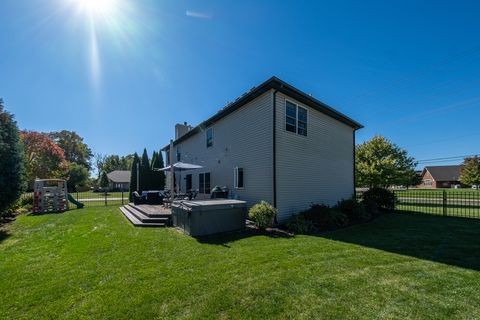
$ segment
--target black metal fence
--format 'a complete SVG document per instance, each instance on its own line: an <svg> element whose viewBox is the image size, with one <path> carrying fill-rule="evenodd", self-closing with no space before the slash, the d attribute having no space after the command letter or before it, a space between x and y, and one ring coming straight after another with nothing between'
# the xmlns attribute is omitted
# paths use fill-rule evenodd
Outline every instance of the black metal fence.
<svg viewBox="0 0 480 320"><path fill-rule="evenodd" d="M394 190L397 200L395 208L397 211L414 212L438 215L447 216L471 218L480 218L480 191L472 190L445 189L443 190Z"/></svg>
<svg viewBox="0 0 480 320"><path fill-rule="evenodd" d="M72 209L76 208L75 202L83 203L84 207L109 206L120 206L128 203L129 191L109 192L100 192L86 191L84 192L73 192L68 194L73 198L74 201L68 201L69 208ZM21 200L28 202L33 200L33 192L29 192L22 195Z"/></svg>

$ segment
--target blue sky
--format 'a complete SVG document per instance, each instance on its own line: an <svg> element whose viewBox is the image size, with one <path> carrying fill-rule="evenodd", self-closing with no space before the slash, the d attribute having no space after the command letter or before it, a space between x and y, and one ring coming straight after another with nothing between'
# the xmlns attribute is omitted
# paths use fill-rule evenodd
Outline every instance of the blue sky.
<svg viewBox="0 0 480 320"><path fill-rule="evenodd" d="M95 152L125 154L147 148L152 151L166 144L172 136L174 123L186 121L197 124L252 87L275 75L362 123L366 126L356 134L358 143L380 133L392 140L419 160L479 153L480 85L480 3L476 1L372 1L202 1L96 0L113 3L113 7L88 10L82 0L1 0L0 5L0 95L23 129L46 131L66 129L78 131Z"/></svg>

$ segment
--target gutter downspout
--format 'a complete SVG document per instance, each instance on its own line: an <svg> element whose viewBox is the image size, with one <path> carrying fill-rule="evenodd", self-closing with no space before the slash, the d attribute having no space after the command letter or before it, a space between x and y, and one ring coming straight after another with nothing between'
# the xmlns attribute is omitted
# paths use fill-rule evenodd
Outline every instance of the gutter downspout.
<svg viewBox="0 0 480 320"><path fill-rule="evenodd" d="M353 197L356 201L357 198L356 191L356 129L354 129L353 132Z"/></svg>
<svg viewBox="0 0 480 320"><path fill-rule="evenodd" d="M273 93L273 140L273 155L272 159L273 179L273 207L277 208L277 191L276 170L276 95L278 91L279 90L275 90ZM275 218L275 223L279 223L276 215Z"/></svg>

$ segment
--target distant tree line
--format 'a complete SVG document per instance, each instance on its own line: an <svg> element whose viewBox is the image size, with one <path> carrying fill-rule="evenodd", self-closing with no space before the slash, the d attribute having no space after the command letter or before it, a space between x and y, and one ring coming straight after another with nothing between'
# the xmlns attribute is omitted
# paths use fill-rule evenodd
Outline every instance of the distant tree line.
<svg viewBox="0 0 480 320"><path fill-rule="evenodd" d="M136 163L140 163L140 190L160 190L164 188L165 182L164 172L154 170L154 168L162 168L164 164L161 152L154 152L150 161L146 149L140 159L136 153L124 156L112 155L94 154L82 137L75 132L66 130L45 133L19 129L13 115L5 110L4 102L0 98L0 217L11 210L21 194L27 190L32 190L35 179L66 179L69 192L104 187L108 185L107 173L116 170L132 170L132 186L136 187Z"/></svg>

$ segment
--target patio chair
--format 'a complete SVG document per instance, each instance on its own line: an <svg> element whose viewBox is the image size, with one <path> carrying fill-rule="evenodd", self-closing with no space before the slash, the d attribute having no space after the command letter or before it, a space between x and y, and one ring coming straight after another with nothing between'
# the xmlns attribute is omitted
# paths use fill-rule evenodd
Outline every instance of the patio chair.
<svg viewBox="0 0 480 320"><path fill-rule="evenodd" d="M147 203L151 205L162 205L163 203L164 198L162 194L161 196L159 191L149 191L147 194Z"/></svg>
<svg viewBox="0 0 480 320"><path fill-rule="evenodd" d="M229 191L227 187L223 187L215 186L212 190L210 196L211 199L216 199L220 198L224 199L228 199L228 197Z"/></svg>
<svg viewBox="0 0 480 320"><path fill-rule="evenodd" d="M192 191L188 194L188 198L190 198L187 200L193 200L197 197L198 193L198 190L194 190Z"/></svg>
<svg viewBox="0 0 480 320"><path fill-rule="evenodd" d="M141 195L136 191L135 191L132 193L133 197L133 201L135 205L146 204L147 202L146 197Z"/></svg>

